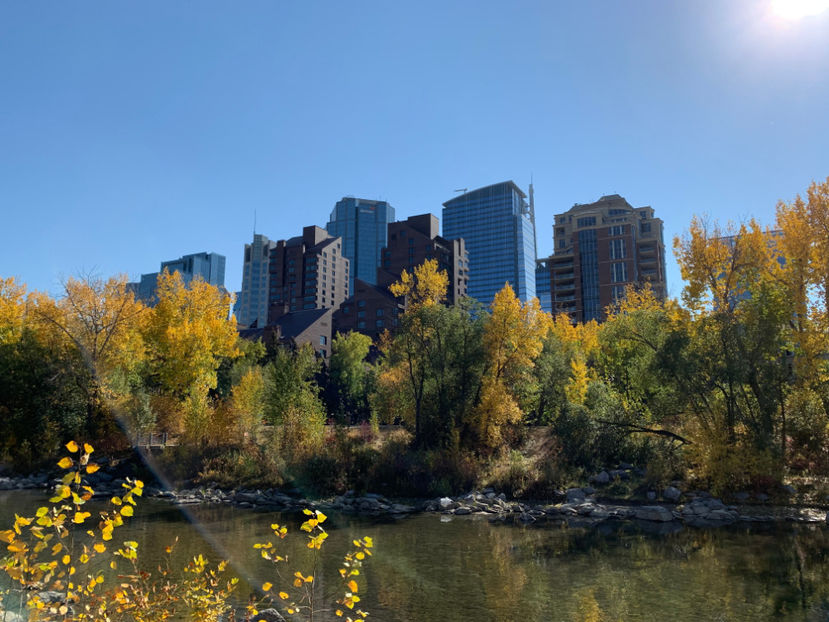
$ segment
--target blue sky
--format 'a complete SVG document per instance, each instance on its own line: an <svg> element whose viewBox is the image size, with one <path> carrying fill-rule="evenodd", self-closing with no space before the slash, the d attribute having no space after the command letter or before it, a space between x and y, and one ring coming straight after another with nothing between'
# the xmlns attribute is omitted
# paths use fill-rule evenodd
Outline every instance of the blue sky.
<svg viewBox="0 0 829 622"><path fill-rule="evenodd" d="M829 173L829 11L794 21L778 18L766 0L662 0L558 2L509 2L84 2L0 2L0 276L16 276L32 288L56 292L61 278L84 272L138 274L157 270L159 262L192 252L213 251L227 255L227 288L240 287L243 245L251 239L255 211L258 231L274 239L296 236L305 224L325 225L335 202L345 194L389 200L400 218L430 211L437 214L456 188L474 188L513 178L525 190L533 175L540 256L552 252L552 215L610 193L620 193L636 206L651 205L665 222L666 242L686 228L693 213L736 222L752 216L770 224L778 199L790 200ZM679 295L682 282L669 252L669 294Z"/></svg>

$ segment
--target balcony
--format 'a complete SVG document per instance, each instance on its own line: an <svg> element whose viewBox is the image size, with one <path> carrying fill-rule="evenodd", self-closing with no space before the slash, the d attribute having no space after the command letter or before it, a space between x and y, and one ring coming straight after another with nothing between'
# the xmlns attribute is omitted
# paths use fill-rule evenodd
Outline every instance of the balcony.
<svg viewBox="0 0 829 622"><path fill-rule="evenodd" d="M554 262L550 264L550 270L556 271L566 269L572 269L574 265L573 260L563 262Z"/></svg>
<svg viewBox="0 0 829 622"><path fill-rule="evenodd" d="M557 303L564 302L574 302L575 300L575 296L573 295L565 296L561 296L556 295L554 298L553 302Z"/></svg>

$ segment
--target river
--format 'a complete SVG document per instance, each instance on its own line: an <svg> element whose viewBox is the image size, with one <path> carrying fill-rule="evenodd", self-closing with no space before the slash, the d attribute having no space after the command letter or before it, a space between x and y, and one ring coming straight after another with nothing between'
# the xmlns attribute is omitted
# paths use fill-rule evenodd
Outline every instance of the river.
<svg viewBox="0 0 829 622"><path fill-rule="evenodd" d="M332 515L326 524L330 534L317 575L320 589L336 588L338 560L353 538L370 535L376 547L361 576L361 605L372 614L369 620L395 622L598 620L626 621L681 620L740 621L775 620L822 621L829 619L829 531L825 526L791 525L705 529L686 528L670 533L656 533L645 523L606 523L598 527L576 528L550 523L534 526L492 524L482 517L423 514L396 520ZM141 500L135 517L115 534L116 541L137 540L142 563L152 568L161 557L164 546L178 539L173 560L179 567L198 552L212 560L228 559L243 582L236 595L245 602L252 586L268 581L281 588L298 568L307 574L311 552L304 545L305 535L297 529L303 518L297 514L258 513L227 506L189 506L183 511L161 500ZM277 544L290 561L282 567L282 582L253 548L253 543L274 540L269 525L275 521L287 525L292 533ZM0 492L0 529L14 520L14 512L32 511L46 500L40 491Z"/></svg>

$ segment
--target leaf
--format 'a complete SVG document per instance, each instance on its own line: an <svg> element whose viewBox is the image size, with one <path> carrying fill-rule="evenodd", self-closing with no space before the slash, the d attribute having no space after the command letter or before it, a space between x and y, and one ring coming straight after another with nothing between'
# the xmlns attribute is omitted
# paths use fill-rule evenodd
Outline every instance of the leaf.
<svg viewBox="0 0 829 622"><path fill-rule="evenodd" d="M57 463L59 467L63 469L67 469L71 467L73 464L73 460L68 457L64 457Z"/></svg>
<svg viewBox="0 0 829 622"><path fill-rule="evenodd" d="M86 443L84 443L84 451L86 454L90 454L93 453L94 449L93 448L90 444Z"/></svg>
<svg viewBox="0 0 829 622"><path fill-rule="evenodd" d="M286 592L282 591L283 592L279 592L279 597L284 600L289 598L289 596Z"/></svg>
<svg viewBox="0 0 829 622"><path fill-rule="evenodd" d="M92 474L96 472L100 469L100 466L96 464L89 464L86 468L86 473L88 474Z"/></svg>
<svg viewBox="0 0 829 622"><path fill-rule="evenodd" d="M350 580L347 584L347 586L352 593L354 593L358 592L358 585L355 580Z"/></svg>
<svg viewBox="0 0 829 622"><path fill-rule="evenodd" d="M104 553L106 550L106 546L102 543L98 542L100 543L96 543L93 545L93 549L98 553Z"/></svg>
<svg viewBox="0 0 829 622"><path fill-rule="evenodd" d="M270 591L273 586L272 583L268 582L265 582L262 586L262 590L266 592Z"/></svg>
<svg viewBox="0 0 829 622"><path fill-rule="evenodd" d="M130 517L133 516L134 511L132 507L133 506L127 505L121 508L120 512L122 516Z"/></svg>
<svg viewBox="0 0 829 622"><path fill-rule="evenodd" d="M68 451L72 453L74 453L78 452L79 448L78 444L73 440L68 442L65 446Z"/></svg>

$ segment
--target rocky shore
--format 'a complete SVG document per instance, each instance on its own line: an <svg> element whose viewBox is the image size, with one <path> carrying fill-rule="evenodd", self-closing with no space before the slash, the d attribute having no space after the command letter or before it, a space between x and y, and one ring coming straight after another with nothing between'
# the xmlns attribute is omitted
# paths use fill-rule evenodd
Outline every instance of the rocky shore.
<svg viewBox="0 0 829 622"><path fill-rule="evenodd" d="M399 517L419 513L435 513L446 517L479 515L493 521L522 523L563 522L572 526L592 526L608 521L635 521L654 524L663 523L668 530L684 526L713 527L738 523L772 523L776 522L829 523L829 514L823 509L769 504L767 495L734 495L745 502L728 504L704 491L681 491L671 485L662 491L658 503L655 494L648 493L648 501L638 502L603 497L591 486L569 489L556 493L556 503L534 503L512 500L492 489L471 492L460 496L435 498L411 503L402 503L374 493L358 495L351 491L332 499L317 500L300 497L299 491L263 490L229 490L207 487L176 490L164 490L150 486L145 489L146 496L164 500L179 506L202 504L224 504L260 512L292 512L308 508L362 515ZM48 489L58 482L51 474L41 472L22 477L0 477L0 490ZM89 478L97 497L104 498L120 494L126 481L102 470ZM598 486L604 484L599 476Z"/></svg>

